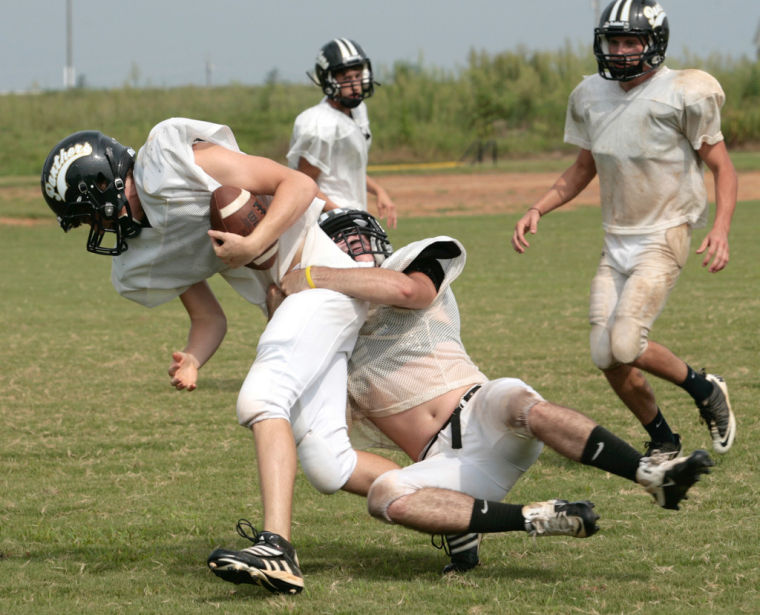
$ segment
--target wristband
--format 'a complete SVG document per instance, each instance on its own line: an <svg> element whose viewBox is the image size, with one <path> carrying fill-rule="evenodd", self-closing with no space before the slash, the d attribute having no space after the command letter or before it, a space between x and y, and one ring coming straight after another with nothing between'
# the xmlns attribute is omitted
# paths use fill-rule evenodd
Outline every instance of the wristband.
<svg viewBox="0 0 760 615"><path fill-rule="evenodd" d="M311 276L311 266L307 266L305 270L305 275L308 285L311 289L315 289L317 288L313 281L312 277Z"/></svg>

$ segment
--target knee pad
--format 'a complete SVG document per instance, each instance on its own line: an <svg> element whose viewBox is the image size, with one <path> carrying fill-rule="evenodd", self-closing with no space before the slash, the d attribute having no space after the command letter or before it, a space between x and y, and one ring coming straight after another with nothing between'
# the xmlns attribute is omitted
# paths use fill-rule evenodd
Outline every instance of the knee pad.
<svg viewBox="0 0 760 615"><path fill-rule="evenodd" d="M408 495L416 491L416 488L408 484L404 480L404 476L402 470L391 470L381 475L372 483L367 496L368 510L371 516L391 524L395 522L388 516L388 509L394 501L403 496Z"/></svg>
<svg viewBox="0 0 760 615"><path fill-rule="evenodd" d="M530 430L528 420L528 416L534 405L542 401L541 397L521 381L518 381L521 386L510 387L508 396L504 399L506 424L513 433L521 437L533 438L534 437Z"/></svg>
<svg viewBox="0 0 760 615"><path fill-rule="evenodd" d="M623 318L615 321L612 328L610 336L610 346L612 356L617 363L625 364L629 364L636 360L643 352L646 348L648 331L633 319L629 318Z"/></svg>
<svg viewBox="0 0 760 615"><path fill-rule="evenodd" d="M246 427L250 427L257 421L268 419L284 419L290 421L290 414L274 404L263 401L247 394L245 386L240 392L237 399L236 408L237 420L240 425Z"/></svg>
<svg viewBox="0 0 760 615"><path fill-rule="evenodd" d="M590 348L592 361L596 367L602 370L608 369L614 366L616 362L613 356L610 344L610 337L608 329L600 325L592 325L590 335Z"/></svg>
<svg viewBox="0 0 760 615"><path fill-rule="evenodd" d="M302 469L309 482L320 492L326 494L331 494L341 489L349 479L356 466L357 460L356 452L350 447L342 451L335 451L325 439L310 431L297 444L297 450Z"/></svg>

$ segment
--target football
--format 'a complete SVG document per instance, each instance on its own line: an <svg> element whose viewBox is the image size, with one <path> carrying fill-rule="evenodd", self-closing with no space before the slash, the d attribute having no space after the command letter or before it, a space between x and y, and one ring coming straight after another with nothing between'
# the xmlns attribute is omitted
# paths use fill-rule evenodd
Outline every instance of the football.
<svg viewBox="0 0 760 615"><path fill-rule="evenodd" d="M268 206L260 197L240 188L229 186L221 186L212 192L210 200L210 224L212 229L246 236L250 234L266 214ZM246 265L252 269L263 270L269 269L274 265L277 255L278 242L274 242L262 254Z"/></svg>

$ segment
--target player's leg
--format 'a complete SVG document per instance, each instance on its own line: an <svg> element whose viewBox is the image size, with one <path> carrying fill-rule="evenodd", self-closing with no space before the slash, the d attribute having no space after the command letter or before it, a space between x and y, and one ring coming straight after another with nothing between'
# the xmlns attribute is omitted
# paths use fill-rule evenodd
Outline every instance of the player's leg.
<svg viewBox="0 0 760 615"><path fill-rule="evenodd" d="M237 530L253 542L253 546L240 550L217 549L209 556L208 565L215 574L230 582L259 584L276 593L297 593L303 589L303 578L295 551L287 537L290 520L294 474L293 457L294 438L290 426L291 412L308 388L318 386L324 374L333 365L336 355L350 351L366 314L366 305L338 293L318 290L294 295L285 299L276 311L259 340L256 359L240 391L237 407L239 423L254 429L265 513L265 528L277 528L281 531L257 531L251 527L252 536ZM345 426L345 402L339 412ZM341 389L345 397L346 387L344 378ZM285 464L281 467L276 466L279 461Z"/></svg>
<svg viewBox="0 0 760 615"><path fill-rule="evenodd" d="M503 431L524 438L535 438L572 460L596 467L640 484L665 508L675 508L691 486L713 463L704 451L698 451L689 456L674 460L663 455L645 458L628 444L581 413L545 400L529 386L517 379L503 378L488 383L473 400L471 410L475 422L483 427L484 438ZM479 461L479 466L488 469L488 461ZM502 455L509 460L510 452L504 448ZM493 447L494 443L485 439L485 445Z"/></svg>
<svg viewBox="0 0 760 615"><path fill-rule="evenodd" d="M397 523L422 531L443 534L442 545L453 560L443 571L466 570L478 564L479 536L481 532L526 531L538 534L591 535L596 517L589 502L571 503L561 500L522 506L500 502L519 477L536 459L542 447L535 439L509 433L503 424L495 430L478 422L472 415L471 406L479 396L488 392L488 382L470 401L459 416L462 440L462 448L454 449L450 425L441 430L422 461L383 475L374 482L368 497L368 507L372 515L391 523Z"/></svg>
<svg viewBox="0 0 760 615"><path fill-rule="evenodd" d="M368 497L370 512L382 520L432 534L434 546L445 549L452 561L443 569L444 573L469 570L479 563L480 536L484 533L521 531L534 536L558 536L588 537L597 531L596 521L598 517L591 502L569 502L565 500L552 500L524 505L501 502L502 489L497 486L487 490L491 495L486 498L476 498L460 491L439 487L420 486L437 482L458 484L457 473L461 469L455 457L434 453L432 458L383 475L375 481ZM474 474L465 470L464 475L469 485ZM453 481L441 481L446 476L453 477ZM441 542L436 543L436 534Z"/></svg>
<svg viewBox="0 0 760 615"><path fill-rule="evenodd" d="M647 297L645 290L650 282L643 278L631 281L631 271L625 264L635 259L642 247L631 238L619 238L607 236L605 240L605 250L591 285L590 308L590 343L592 360L598 368L602 370L611 387L621 400L638 419L652 438L648 445L648 454L658 450L681 450L678 435L674 434L657 405L654 393L643 372L628 361L645 351L647 344L647 335L657 313L649 312L650 321L642 322L636 309L625 312L634 297Z"/></svg>
<svg viewBox="0 0 760 615"><path fill-rule="evenodd" d="M311 484L322 493L331 494L341 489L364 496L375 478L384 472L399 467L396 463L385 458L365 451L359 452L354 450L349 438L346 417L348 352L342 351L334 356L330 366L315 385L308 388L294 407L293 429L302 470Z"/></svg>
<svg viewBox="0 0 760 615"><path fill-rule="evenodd" d="M681 387L692 397L711 433L715 450L722 453L727 452L734 441L736 426L723 378L709 374L699 374L665 346L647 341L649 331L664 307L686 261L690 242L690 229L685 224L645 238L632 258L634 265L632 273L626 282L617 306L611 336L612 353L619 362L628 363Z"/></svg>
<svg viewBox="0 0 760 615"><path fill-rule="evenodd" d="M293 489L297 466L296 449L290 423L285 419L270 419L257 422L252 427L256 450L258 451L257 462L260 495L263 509L263 530L278 534L289 541L291 537L291 521Z"/></svg>
<svg viewBox="0 0 760 615"><path fill-rule="evenodd" d="M666 453L644 457L626 442L577 411L544 401L533 405L527 417L527 424L532 434L565 457L638 483L644 487L661 507L677 510L679 502L685 497L689 489L713 464L706 452L701 450L684 457L677 457Z"/></svg>

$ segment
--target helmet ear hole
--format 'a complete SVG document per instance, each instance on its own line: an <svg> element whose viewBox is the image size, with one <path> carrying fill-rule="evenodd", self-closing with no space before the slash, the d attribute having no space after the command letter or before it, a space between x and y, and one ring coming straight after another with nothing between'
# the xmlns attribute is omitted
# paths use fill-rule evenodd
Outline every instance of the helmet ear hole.
<svg viewBox="0 0 760 615"><path fill-rule="evenodd" d="M107 177L101 172L96 177L95 187L102 193L106 191L110 183Z"/></svg>

